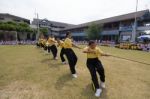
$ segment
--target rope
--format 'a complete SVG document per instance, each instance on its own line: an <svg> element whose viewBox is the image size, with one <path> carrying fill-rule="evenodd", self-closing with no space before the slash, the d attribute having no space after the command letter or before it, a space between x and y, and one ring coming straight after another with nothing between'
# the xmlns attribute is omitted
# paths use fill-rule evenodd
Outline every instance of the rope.
<svg viewBox="0 0 150 99"><path fill-rule="evenodd" d="M148 65L150 65L150 63L147 63L134 60L130 59L117 56L111 55L113 57L126 60L138 63Z"/></svg>

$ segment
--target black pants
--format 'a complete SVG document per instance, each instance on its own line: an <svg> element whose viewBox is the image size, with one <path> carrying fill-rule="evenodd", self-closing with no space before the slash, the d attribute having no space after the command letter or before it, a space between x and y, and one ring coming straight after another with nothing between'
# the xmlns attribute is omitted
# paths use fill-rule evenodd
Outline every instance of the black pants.
<svg viewBox="0 0 150 99"><path fill-rule="evenodd" d="M64 53L65 55L65 50L66 49L62 48L60 53L60 57L62 62L65 62Z"/></svg>
<svg viewBox="0 0 150 99"><path fill-rule="evenodd" d="M44 50L47 51L48 48L45 44L44 46Z"/></svg>
<svg viewBox="0 0 150 99"><path fill-rule="evenodd" d="M42 48L42 43L39 43L39 47Z"/></svg>
<svg viewBox="0 0 150 99"><path fill-rule="evenodd" d="M51 50L51 47L49 46L47 48L49 54Z"/></svg>
<svg viewBox="0 0 150 99"><path fill-rule="evenodd" d="M44 44L41 43L41 48L45 49L44 48Z"/></svg>
<svg viewBox="0 0 150 99"><path fill-rule="evenodd" d="M40 44L38 43L35 44L37 45L35 46L40 47Z"/></svg>
<svg viewBox="0 0 150 99"><path fill-rule="evenodd" d="M97 75L96 73L97 71L100 76L100 80L103 82L105 82L105 75L103 66L101 62L98 58L94 58L92 59L87 59L87 66L90 72L92 80L96 89L100 88L99 87L99 86Z"/></svg>
<svg viewBox="0 0 150 99"><path fill-rule="evenodd" d="M65 54L68 60L70 69L72 74L75 74L76 72L75 68L77 61L77 57L72 49L67 49L69 48L65 49Z"/></svg>
<svg viewBox="0 0 150 99"><path fill-rule="evenodd" d="M52 52L54 58L58 57L57 56L57 49L56 45L52 45L50 48Z"/></svg>

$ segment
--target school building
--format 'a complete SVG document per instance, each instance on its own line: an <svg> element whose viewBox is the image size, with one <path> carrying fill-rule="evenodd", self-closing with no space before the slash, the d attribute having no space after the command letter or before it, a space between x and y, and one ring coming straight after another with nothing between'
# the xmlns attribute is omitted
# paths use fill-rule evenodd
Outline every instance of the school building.
<svg viewBox="0 0 150 99"><path fill-rule="evenodd" d="M0 22L11 22L9 21L18 22L24 22L28 24L30 24L30 20L28 19L17 16L11 14L5 13L0 13Z"/></svg>
<svg viewBox="0 0 150 99"><path fill-rule="evenodd" d="M123 41L130 41L131 39L132 33L134 29L134 25L135 27L136 26L136 35L137 37L145 33L149 33L150 35L150 11L148 10L143 10L135 13L135 12L122 15L112 17L95 21L90 22L77 25L69 24L60 22L50 21L46 19L34 19L32 23L32 25L36 25L35 26L39 23L39 26L42 27L47 27L49 31L49 35L53 34L54 35L57 37L65 38L65 33L68 31L72 32L73 39L76 40L84 40L87 38L85 30L93 23L97 24L98 25L102 25L102 32L99 34L103 37L102 38L101 40L108 41L116 41L114 42ZM135 24L135 14L136 16L137 21L136 25Z"/></svg>
<svg viewBox="0 0 150 99"><path fill-rule="evenodd" d="M61 30L60 32L60 36L63 37L64 37L66 32L69 31L71 31L74 39L78 40L82 40L86 39L86 34L85 30L93 23L104 26L102 28L101 36L102 34L102 40L107 41L120 41L131 40L132 33L134 29L135 24L135 14L137 18L136 30L137 30L136 34L137 32L136 36L142 35L144 33L149 33L150 35L150 14L149 10L142 10L144 11L139 11L136 13L130 13L118 16L108 18L91 22L86 23L77 25L70 26L66 28Z"/></svg>
<svg viewBox="0 0 150 99"><path fill-rule="evenodd" d="M40 29L41 28L48 28L48 35L54 35L56 37L60 37L60 31L68 27L73 26L74 25L60 22L52 21L45 19L38 19L34 18L32 22L32 25L31 26L35 28L37 28L39 24Z"/></svg>

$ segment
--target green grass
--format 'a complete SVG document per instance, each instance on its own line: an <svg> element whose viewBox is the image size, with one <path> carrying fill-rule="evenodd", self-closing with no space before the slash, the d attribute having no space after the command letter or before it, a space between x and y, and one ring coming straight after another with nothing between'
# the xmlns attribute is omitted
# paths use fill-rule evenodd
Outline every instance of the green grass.
<svg viewBox="0 0 150 99"><path fill-rule="evenodd" d="M96 99L93 92L91 84L91 80L90 75L87 68L85 64L86 62L86 55L82 53L82 50L74 49L78 57L77 71L79 76L76 80L71 77L68 65L62 65L60 59L57 61L52 59L52 55L46 55L43 50L37 48L33 46L0 46L0 99ZM102 57L101 60L104 66L106 75L106 89L102 93L100 99L150 99L150 65L147 65L138 63L117 58L111 57ZM104 52L112 54L117 56L126 58L139 61L141 62L150 63L150 53L142 52L141 51L123 50L114 48L104 47L100 47Z"/></svg>

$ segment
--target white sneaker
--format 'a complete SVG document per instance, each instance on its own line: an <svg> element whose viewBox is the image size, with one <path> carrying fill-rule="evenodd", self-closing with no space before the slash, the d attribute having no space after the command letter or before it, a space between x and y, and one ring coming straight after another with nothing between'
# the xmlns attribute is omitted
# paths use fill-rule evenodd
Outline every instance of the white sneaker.
<svg viewBox="0 0 150 99"><path fill-rule="evenodd" d="M68 64L66 62L62 62L62 64Z"/></svg>
<svg viewBox="0 0 150 99"><path fill-rule="evenodd" d="M97 89L95 95L96 97L100 97L102 90L103 89Z"/></svg>
<svg viewBox="0 0 150 99"><path fill-rule="evenodd" d="M77 78L78 77L77 74L72 74L73 78Z"/></svg>
<svg viewBox="0 0 150 99"><path fill-rule="evenodd" d="M58 60L58 57L55 57L55 60Z"/></svg>
<svg viewBox="0 0 150 99"><path fill-rule="evenodd" d="M106 87L104 82L101 82L100 84L103 89Z"/></svg>

